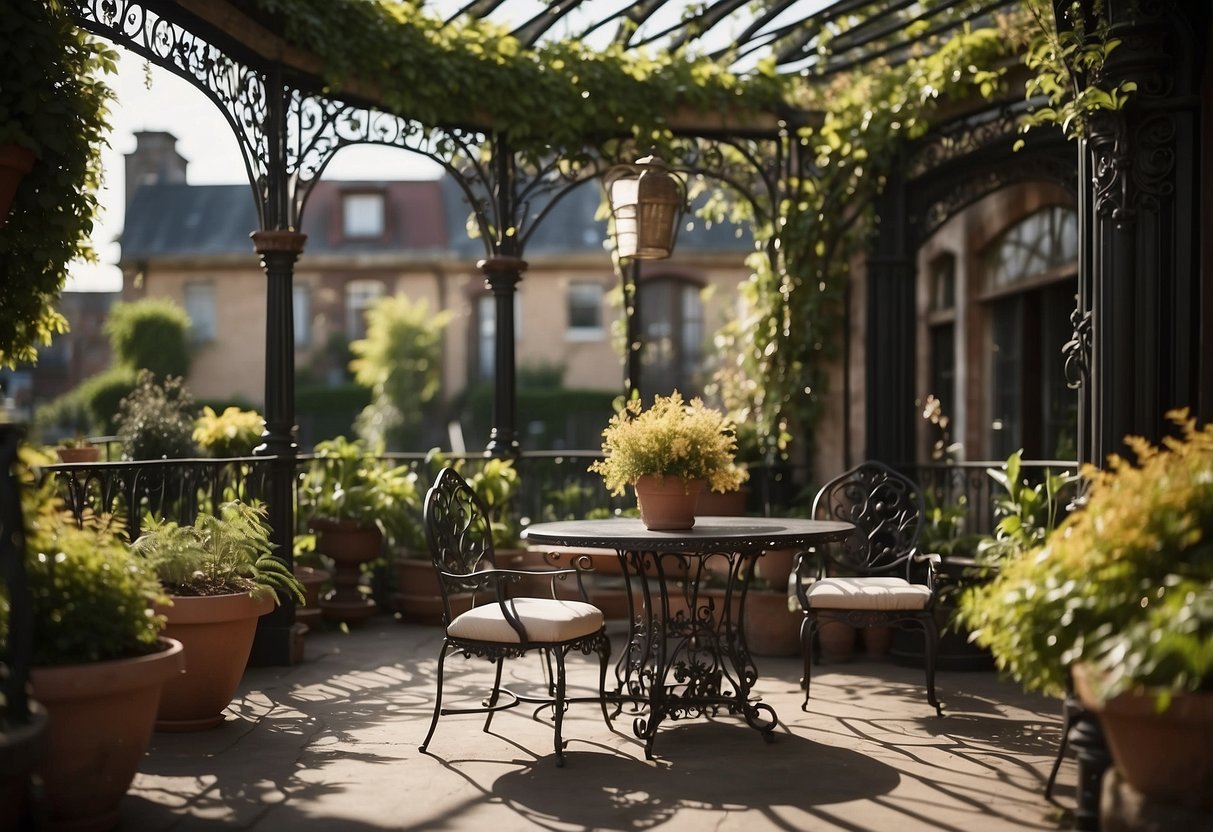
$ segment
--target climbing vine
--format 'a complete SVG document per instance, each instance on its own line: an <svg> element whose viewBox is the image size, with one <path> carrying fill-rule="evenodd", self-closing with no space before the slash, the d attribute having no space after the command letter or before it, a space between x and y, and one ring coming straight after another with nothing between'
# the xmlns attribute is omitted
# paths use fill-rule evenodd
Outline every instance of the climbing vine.
<svg viewBox="0 0 1213 832"><path fill-rule="evenodd" d="M926 133L931 117L942 103L973 96L991 98L1002 91L1007 57L1023 47L1014 21L1007 19L993 27L962 31L928 53L895 67L881 67L834 78L825 86L802 85L796 103L821 115L820 124L799 127L793 140L806 175L789 180L777 222L754 227L762 249L747 261L754 271L742 289L750 311L725 326L717 336L717 350L732 357L717 373L718 391L736 422L749 430L749 456L770 461L785 455L792 436L809 436L818 421L828 384L828 370L836 356L851 259L865 247L872 227L872 206L901 147ZM775 257L765 254L768 242Z"/></svg>
<svg viewBox="0 0 1213 832"><path fill-rule="evenodd" d="M101 180L100 153L108 134L108 103L112 95L103 78L115 69L116 53L77 28L57 1L20 0L0 14L0 144L13 143L34 151L37 157L32 171L20 182L7 223L0 225L0 368L36 360L38 347L67 329L67 322L56 308L72 259L94 260L90 239L97 208L96 192Z"/></svg>

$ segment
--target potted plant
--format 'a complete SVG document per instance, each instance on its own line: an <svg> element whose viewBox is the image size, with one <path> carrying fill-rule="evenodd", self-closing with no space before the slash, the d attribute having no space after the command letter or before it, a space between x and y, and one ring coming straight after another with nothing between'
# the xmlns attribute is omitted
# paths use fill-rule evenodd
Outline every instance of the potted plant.
<svg viewBox="0 0 1213 832"><path fill-rule="evenodd" d="M66 464L75 463L89 463L98 461L100 457L99 448L91 443L85 436L78 434L76 436L63 439L55 450L59 461Z"/></svg>
<svg viewBox="0 0 1213 832"><path fill-rule="evenodd" d="M164 633L184 644L187 671L167 683L156 719L157 731L189 731L206 729L222 724L224 710L233 697L250 655L258 618L272 610L283 594L302 604L304 597L301 585L283 560L273 554L267 510L261 505L232 501L221 504L218 514L200 513L193 525L181 525L173 521L149 519L141 536L132 545L132 550L151 565L170 600L155 609L168 622Z"/></svg>
<svg viewBox="0 0 1213 832"><path fill-rule="evenodd" d="M961 615L979 643L991 649L999 665L1029 688L1060 695L1071 675L1084 705L1100 717L1118 774L1136 791L1160 802L1180 804L1213 814L1213 761L1208 737L1213 733L1213 424L1198 430L1185 411L1169 413L1181 436L1166 438L1161 448L1135 436L1125 439L1138 461L1112 456L1106 471L1087 466L1082 472L1089 485L1085 507L1070 514L1042 545L1002 562L999 572L988 584L970 589L961 600Z"/></svg>
<svg viewBox="0 0 1213 832"><path fill-rule="evenodd" d="M420 523L416 475L405 466L391 467L372 453L366 442L339 437L316 444L315 458L304 479L301 498L309 526L316 534L315 550L331 559L334 565L333 591L320 602L326 618L347 623L365 620L376 611L375 602L361 591L363 567L383 556L384 537L403 537L409 528Z"/></svg>
<svg viewBox="0 0 1213 832"><path fill-rule="evenodd" d="M261 443L265 425L263 417L255 411L229 406L219 413L209 406L204 406L201 413L195 421L192 437L197 446L211 458L229 458L250 456L255 448Z"/></svg>
<svg viewBox="0 0 1213 832"><path fill-rule="evenodd" d="M621 496L629 485L635 489L642 520L649 529L687 529L693 526L696 501L704 487L721 492L737 489L745 477L745 472L735 464L736 441L733 424L719 411L708 407L697 397L687 404L676 389L669 397L656 396L652 407L645 411L639 398L629 400L623 410L613 416L603 432L603 459L593 463L588 470L601 474L609 492Z"/></svg>
<svg viewBox="0 0 1213 832"><path fill-rule="evenodd" d="M165 597L153 572L128 549L105 519L87 515L81 524L44 493L27 486L22 500L26 517L25 560L33 637L29 685L32 698L44 708L48 717L47 748L36 768L43 785L43 810L53 828L110 829L118 824L120 801L130 785L148 745L163 684L184 667L181 643L161 636L164 621L151 607ZM2 630L8 614L0 614L0 652L7 653L8 633Z"/></svg>

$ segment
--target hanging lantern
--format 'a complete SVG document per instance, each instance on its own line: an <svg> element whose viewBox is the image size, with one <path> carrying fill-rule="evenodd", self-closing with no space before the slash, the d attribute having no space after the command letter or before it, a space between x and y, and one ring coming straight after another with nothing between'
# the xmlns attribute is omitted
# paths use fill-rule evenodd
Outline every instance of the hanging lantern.
<svg viewBox="0 0 1213 832"><path fill-rule="evenodd" d="M618 257L643 260L668 258L673 251L679 222L686 198L685 185L681 179L670 172L664 162L651 154L638 160L634 165L617 165L607 171L603 179L613 219Z"/></svg>

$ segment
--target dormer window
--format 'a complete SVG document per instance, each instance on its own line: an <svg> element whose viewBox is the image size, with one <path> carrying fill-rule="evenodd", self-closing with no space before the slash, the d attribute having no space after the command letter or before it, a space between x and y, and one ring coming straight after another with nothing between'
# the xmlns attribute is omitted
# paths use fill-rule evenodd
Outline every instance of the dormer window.
<svg viewBox="0 0 1213 832"><path fill-rule="evenodd" d="M343 236L348 239L366 239L383 237L385 230L385 205L384 194L373 192L343 194L342 201Z"/></svg>

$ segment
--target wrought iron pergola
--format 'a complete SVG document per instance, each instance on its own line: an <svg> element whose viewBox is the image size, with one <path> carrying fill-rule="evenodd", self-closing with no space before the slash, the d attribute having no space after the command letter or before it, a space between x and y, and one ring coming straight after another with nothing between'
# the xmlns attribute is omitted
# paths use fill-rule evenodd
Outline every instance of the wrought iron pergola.
<svg viewBox="0 0 1213 832"><path fill-rule="evenodd" d="M1213 110L1204 66L1211 11L1197 0L1169 0L1148 5L1108 3L1113 35L1122 41L1105 69L1108 81L1137 80L1138 96L1123 110L1099 115L1079 145L1034 130L1025 151L1012 152L1019 105L1000 104L962 114L905 149L876 206L880 219L868 264L864 455L896 463L914 459L915 250L941 222L987 193L1028 179L1058 182L1076 195L1080 216L1080 289L1067 361L1081 394L1080 460L1101 461L1127 433L1160 436L1166 409L1187 405L1202 419L1213 417L1213 307L1208 276L1211 244L1199 234L1210 188L1210 142L1201 140ZM295 464L291 281L306 240L298 230L308 195L336 151L354 144L381 144L428 156L441 164L464 191L486 246L480 268L495 299L497 322L494 425L487 452L506 456L516 451L512 302L525 267L525 245L536 227L570 189L582 186L630 151L617 137L588 137L584 152L536 163L511 152L509 131L491 124L431 125L389 110L357 86L327 92L318 58L283 39L253 4L239 0L76 0L68 4L81 26L191 81L221 109L240 143L261 222L251 237L267 274L266 435L260 452L273 457L276 473L268 496L277 542L289 553L292 524L290 490ZM902 62L940 37L1016 4L1019 0L940 0L936 2L767 0L759 3L725 0L692 7L677 1L550 3L533 16L512 21L515 3L477 0L466 4L437 4L449 22L466 15L507 23L525 47L551 37L599 38L629 47L689 49L742 71L764 56L786 71L821 80L863 65ZM765 217L775 217L790 176L811 173L791 140L798 115L784 112L743 127L672 124L679 137L674 169L720 177ZM282 607L267 624L262 659L285 658L292 610ZM727 146L749 164L725 166L719 151Z"/></svg>

